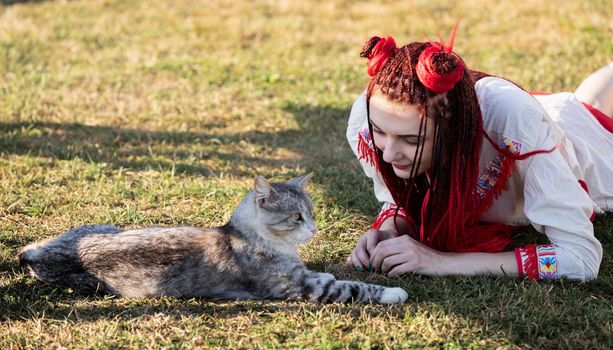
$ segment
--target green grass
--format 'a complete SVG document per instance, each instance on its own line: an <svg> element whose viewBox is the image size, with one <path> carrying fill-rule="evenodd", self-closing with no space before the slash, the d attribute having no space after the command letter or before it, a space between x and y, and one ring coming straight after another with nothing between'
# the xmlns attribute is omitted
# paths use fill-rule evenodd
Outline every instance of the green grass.
<svg viewBox="0 0 613 350"><path fill-rule="evenodd" d="M363 60L358 57L362 43L372 35L392 35L401 43L449 32L458 17L463 16L455 46L469 66L507 77L531 90L572 91L586 75L613 58L613 11L608 1L542 1L500 2L472 0L453 5L437 1L378 2L372 1L89 1L2 1L0 15L0 349L45 348L197 348L201 347L258 348L607 348L613 341L613 216L598 218L595 231L606 251L598 280L585 284L562 281L548 283L489 277L429 278L415 275L394 279L352 271L341 264L378 209L368 184L343 137L350 106L367 81ZM278 181L312 171L316 174L311 187L321 234L300 252L311 267L332 272L340 277L403 287L412 295L405 305L389 307L374 305L324 305L288 302L218 302L164 298L149 300L90 297L38 282L17 272L16 250L29 242L49 237L81 224L110 222L126 227L156 224L209 226L223 224L258 174ZM523 239L538 240L538 234L526 231Z"/></svg>

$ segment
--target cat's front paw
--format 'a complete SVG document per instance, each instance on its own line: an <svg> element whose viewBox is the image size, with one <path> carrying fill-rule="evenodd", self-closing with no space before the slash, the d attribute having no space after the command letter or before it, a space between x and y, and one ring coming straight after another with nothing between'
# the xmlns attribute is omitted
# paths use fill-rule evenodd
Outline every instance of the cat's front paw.
<svg viewBox="0 0 613 350"><path fill-rule="evenodd" d="M380 300L380 304L391 304L402 303L407 300L408 296L407 292L401 288L395 287L397 288L385 288L381 295Z"/></svg>

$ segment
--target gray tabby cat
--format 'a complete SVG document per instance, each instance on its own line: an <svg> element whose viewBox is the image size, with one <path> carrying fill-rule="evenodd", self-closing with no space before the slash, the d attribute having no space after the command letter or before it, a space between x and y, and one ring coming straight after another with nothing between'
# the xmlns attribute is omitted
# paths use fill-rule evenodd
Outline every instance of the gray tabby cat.
<svg viewBox="0 0 613 350"><path fill-rule="evenodd" d="M221 227L205 229L193 227L149 227L123 231L112 225L83 226L69 231L56 238L26 246L19 256L20 265L29 270L32 275L43 281L64 284L75 288L129 297L153 297L157 296L198 297L217 299L272 299L305 300L321 302L358 302L401 303L407 299L407 293L402 288L389 288L352 281L338 281L332 274L309 271L298 257L295 244L307 242L316 231L311 202L304 188L312 173L283 183L269 183L262 177L256 177L254 188L240 204L227 224Z"/></svg>

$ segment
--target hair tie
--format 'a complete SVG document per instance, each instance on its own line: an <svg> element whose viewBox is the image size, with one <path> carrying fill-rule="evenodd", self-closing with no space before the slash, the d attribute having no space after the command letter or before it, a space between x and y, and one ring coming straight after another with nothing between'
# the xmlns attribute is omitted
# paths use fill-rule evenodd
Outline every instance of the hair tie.
<svg viewBox="0 0 613 350"><path fill-rule="evenodd" d="M416 72L419 80L427 89L436 94L444 93L452 89L464 77L464 70L460 60L452 51L456 32L460 21L458 21L454 27L449 41L449 45L445 44L442 38L440 44L432 42L420 55L416 67ZM439 74L436 68L442 68L441 65L444 61L455 63L455 68L447 73ZM439 72L444 69L438 69Z"/></svg>
<svg viewBox="0 0 613 350"><path fill-rule="evenodd" d="M372 49L368 56L367 69L369 76L375 76L380 69L385 63L392 54L396 48L396 44L394 40L390 35L386 38L381 38Z"/></svg>

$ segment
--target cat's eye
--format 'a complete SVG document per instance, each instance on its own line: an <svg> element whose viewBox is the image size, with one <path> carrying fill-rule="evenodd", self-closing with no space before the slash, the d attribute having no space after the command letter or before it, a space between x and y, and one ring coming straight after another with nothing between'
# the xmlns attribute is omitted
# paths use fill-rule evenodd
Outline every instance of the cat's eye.
<svg viewBox="0 0 613 350"><path fill-rule="evenodd" d="M299 213L297 213L292 215L292 219L295 221L300 222L302 221L302 215Z"/></svg>

